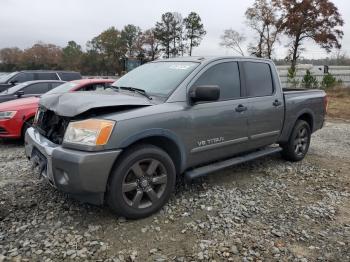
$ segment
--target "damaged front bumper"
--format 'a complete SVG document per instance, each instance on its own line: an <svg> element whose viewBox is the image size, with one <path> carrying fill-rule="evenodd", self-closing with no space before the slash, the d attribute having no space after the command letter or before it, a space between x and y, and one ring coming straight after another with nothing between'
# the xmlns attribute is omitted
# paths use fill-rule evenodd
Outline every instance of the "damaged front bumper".
<svg viewBox="0 0 350 262"><path fill-rule="evenodd" d="M40 177L43 177L50 182L53 186L62 191L69 194L82 201L93 204L102 204L103 202L109 175L118 156L121 154L122 150L114 150L95 152L89 152L67 149L59 145L53 143L41 135L38 131L33 128L29 128L26 133L25 138L25 151L26 155L32 162L34 168Z"/></svg>

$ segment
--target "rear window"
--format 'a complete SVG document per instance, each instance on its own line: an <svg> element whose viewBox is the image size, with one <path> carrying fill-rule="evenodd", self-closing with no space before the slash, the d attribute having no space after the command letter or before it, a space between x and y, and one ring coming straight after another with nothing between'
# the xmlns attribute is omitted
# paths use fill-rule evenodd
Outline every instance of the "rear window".
<svg viewBox="0 0 350 262"><path fill-rule="evenodd" d="M61 80L65 81L69 81L81 79L82 78L80 74L81 73L73 72L59 72L58 74L61 79Z"/></svg>
<svg viewBox="0 0 350 262"><path fill-rule="evenodd" d="M246 89L248 97L255 97L273 95L273 85L271 71L269 65L265 63L253 62L244 62L245 75L246 79Z"/></svg>

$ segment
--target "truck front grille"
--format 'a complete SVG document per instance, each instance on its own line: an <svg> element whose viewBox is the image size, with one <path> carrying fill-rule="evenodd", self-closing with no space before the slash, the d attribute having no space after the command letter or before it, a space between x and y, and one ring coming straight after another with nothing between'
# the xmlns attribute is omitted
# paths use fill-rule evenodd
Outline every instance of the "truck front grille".
<svg viewBox="0 0 350 262"><path fill-rule="evenodd" d="M56 114L52 111L48 110L44 108L39 108L38 115L36 118L36 123L34 124L36 128L41 134L52 142L56 144L62 144L65 132L70 120L70 119L66 117L62 117Z"/></svg>

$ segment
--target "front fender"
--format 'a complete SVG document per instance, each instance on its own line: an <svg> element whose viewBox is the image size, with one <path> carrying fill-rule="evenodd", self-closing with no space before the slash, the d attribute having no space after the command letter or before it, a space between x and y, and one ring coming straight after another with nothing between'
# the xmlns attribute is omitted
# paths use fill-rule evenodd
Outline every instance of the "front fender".
<svg viewBox="0 0 350 262"><path fill-rule="evenodd" d="M181 139L173 132L167 129L158 128L154 128L152 129L144 130L130 136L121 142L120 147L122 148L126 148L135 143L141 140L154 137L163 137L173 142L177 147L180 153L180 166L181 172L185 170L186 164L186 151L183 143Z"/></svg>

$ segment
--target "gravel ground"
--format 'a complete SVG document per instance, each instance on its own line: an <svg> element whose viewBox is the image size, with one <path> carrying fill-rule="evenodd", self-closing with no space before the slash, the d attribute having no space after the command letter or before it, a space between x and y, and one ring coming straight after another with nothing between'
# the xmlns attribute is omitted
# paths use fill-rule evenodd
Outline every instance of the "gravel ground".
<svg viewBox="0 0 350 262"><path fill-rule="evenodd" d="M116 217L105 207L95 207L74 201L33 177L30 167L23 154L23 146L18 142L0 141L0 261L20 260L25 261L89 260L100 261L195 261L199 260L222 261L287 261L350 261L350 192L349 188L350 148L350 124L343 122L328 122L325 128L314 135L309 155L301 163L291 163L284 161L278 156L268 157L217 173L196 181L188 185L179 185L169 204L159 213L147 219L131 221Z"/></svg>

